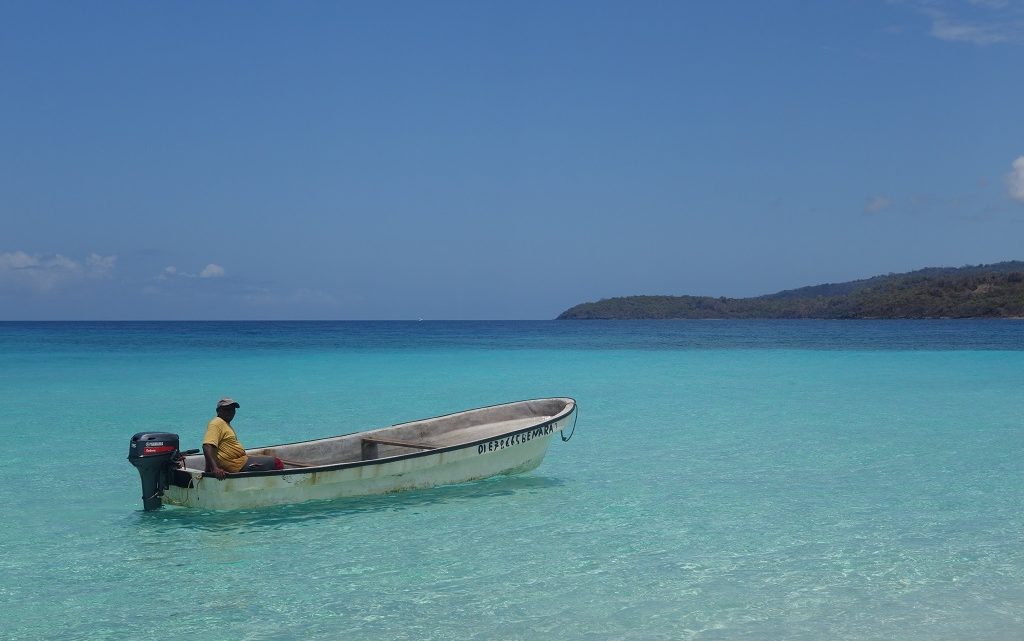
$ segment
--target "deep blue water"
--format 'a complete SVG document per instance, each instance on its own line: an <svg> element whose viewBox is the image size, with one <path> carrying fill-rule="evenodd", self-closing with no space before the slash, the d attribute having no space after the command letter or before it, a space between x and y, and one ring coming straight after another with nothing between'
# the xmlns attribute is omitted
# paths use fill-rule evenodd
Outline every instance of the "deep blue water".
<svg viewBox="0 0 1024 641"><path fill-rule="evenodd" d="M308 350L487 349L611 350L634 349L663 350L680 349L925 350L1024 350L1024 322L1014 320L846 321L818 320L760 320L726 321L700 320L694 321L366 321L115 322L0 322L6 349L29 352L40 349L51 351L64 346L77 353L88 351L171 351L183 349Z"/></svg>
<svg viewBox="0 0 1024 641"><path fill-rule="evenodd" d="M552 322L127 323L0 323L0 502L5 514L0 561L0 639L133 639L172 635L249 639L1024 639L1024 321L748 321ZM227 394L242 402L235 426L247 447L314 438L523 398L570 395L580 402L579 428L569 444L555 441L542 467L527 475L389 496L238 512L141 511L137 474L125 459L131 433L153 429L179 432L185 446L197 446L216 399Z"/></svg>

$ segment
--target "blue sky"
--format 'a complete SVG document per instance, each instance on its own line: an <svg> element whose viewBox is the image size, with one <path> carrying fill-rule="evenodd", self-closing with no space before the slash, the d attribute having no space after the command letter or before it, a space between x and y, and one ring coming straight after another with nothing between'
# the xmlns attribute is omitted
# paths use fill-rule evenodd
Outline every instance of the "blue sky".
<svg viewBox="0 0 1024 641"><path fill-rule="evenodd" d="M1024 82L1024 2L1005 0L868 0L813 2L725 2L3 3L0 12L0 319L546 319L579 302L629 294L752 295L929 266L974 264L1024 258Z"/></svg>

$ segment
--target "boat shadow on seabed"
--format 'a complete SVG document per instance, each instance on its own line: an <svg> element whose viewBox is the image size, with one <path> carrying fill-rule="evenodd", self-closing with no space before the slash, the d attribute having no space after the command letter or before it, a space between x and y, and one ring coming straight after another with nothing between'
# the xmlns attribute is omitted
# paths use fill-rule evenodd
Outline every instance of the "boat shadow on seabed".
<svg viewBox="0 0 1024 641"><path fill-rule="evenodd" d="M453 485L370 496L314 501L291 505L274 506L240 510L203 511L190 508L165 507L156 511L134 513L140 525L151 527L225 531L240 530L274 530L301 522L331 519L346 515L381 512L389 512L420 508L438 504L460 502L538 492L565 485L564 481L558 478L541 476L504 476Z"/></svg>

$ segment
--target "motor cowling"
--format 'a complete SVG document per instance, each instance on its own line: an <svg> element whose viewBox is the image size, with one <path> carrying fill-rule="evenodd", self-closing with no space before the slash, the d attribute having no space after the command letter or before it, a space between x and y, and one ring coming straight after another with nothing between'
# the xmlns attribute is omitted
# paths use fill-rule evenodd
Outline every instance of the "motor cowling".
<svg viewBox="0 0 1024 641"><path fill-rule="evenodd" d="M179 456L179 438L178 434L159 432L143 432L132 435L128 457L129 462L138 469L142 483L144 511L156 510L161 507L163 491L168 487L171 473Z"/></svg>

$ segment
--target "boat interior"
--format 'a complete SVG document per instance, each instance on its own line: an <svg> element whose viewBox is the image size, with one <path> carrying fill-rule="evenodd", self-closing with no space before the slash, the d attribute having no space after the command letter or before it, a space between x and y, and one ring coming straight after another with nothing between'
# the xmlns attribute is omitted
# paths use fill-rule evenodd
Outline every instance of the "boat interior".
<svg viewBox="0 0 1024 641"><path fill-rule="evenodd" d="M344 463L383 459L491 439L568 415L575 409L575 402L569 398L551 398L512 403L488 407L366 431L296 443L249 449L246 454L273 456L281 459L287 469L311 468ZM205 462L202 453L185 457L185 469L204 470Z"/></svg>

